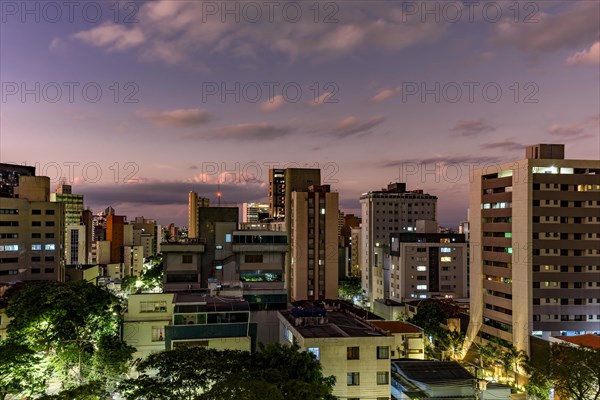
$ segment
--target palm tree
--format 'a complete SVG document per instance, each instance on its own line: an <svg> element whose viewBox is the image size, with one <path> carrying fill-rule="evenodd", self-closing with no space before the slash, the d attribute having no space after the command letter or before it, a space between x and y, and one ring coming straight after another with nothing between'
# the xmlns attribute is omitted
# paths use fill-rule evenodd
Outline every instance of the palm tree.
<svg viewBox="0 0 600 400"><path fill-rule="evenodd" d="M514 346L510 346L504 354L503 361L505 361L509 369L514 373L515 384L518 388L518 373L519 367L523 366L528 360L527 354L521 350L517 350Z"/></svg>
<svg viewBox="0 0 600 400"><path fill-rule="evenodd" d="M501 364L501 360L502 354L501 347L496 340L492 340L485 345L484 356L484 361L487 365L493 369L493 377L497 380L500 378L497 373L497 367Z"/></svg>
<svg viewBox="0 0 600 400"><path fill-rule="evenodd" d="M473 341L472 344L475 345L476 353L478 355L479 363L479 367L482 372L482 378L484 378L484 372L492 367L496 365L498 357L499 349L494 343L490 342L484 345L484 344L479 342Z"/></svg>
<svg viewBox="0 0 600 400"><path fill-rule="evenodd" d="M438 344L442 351L442 355L447 354L449 360L456 360L460 357L462 353L462 349L465 337L461 332L457 331L447 331L442 335L438 339Z"/></svg>

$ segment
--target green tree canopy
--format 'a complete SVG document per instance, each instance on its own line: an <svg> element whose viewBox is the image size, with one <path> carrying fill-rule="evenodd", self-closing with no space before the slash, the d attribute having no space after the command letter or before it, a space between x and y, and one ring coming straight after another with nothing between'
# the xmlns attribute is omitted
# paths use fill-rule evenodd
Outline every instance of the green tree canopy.
<svg viewBox="0 0 600 400"><path fill-rule="evenodd" d="M338 287L338 292L339 298L348 301L352 302L355 297L360 297L362 293L361 277L351 277L340 281Z"/></svg>
<svg viewBox="0 0 600 400"><path fill-rule="evenodd" d="M0 400L4 400L9 395L21 394L29 396L41 393L45 388L45 371L43 365L41 364L42 358L33 351L29 346L22 344L6 340L0 340Z"/></svg>
<svg viewBox="0 0 600 400"><path fill-rule="evenodd" d="M53 282L40 282L30 283L11 295L6 311L8 316L12 318L7 330L9 340L20 345L25 346L41 357L48 366L48 379L60 382L64 388L94 380L99 380L109 384L125 372L135 350L123 342L119 336L119 320L122 307L117 297L92 284L80 281L63 283Z"/></svg>
<svg viewBox="0 0 600 400"><path fill-rule="evenodd" d="M448 316L438 301L429 299L420 302L417 308L416 314L407 321L424 329L425 335L430 335L436 338L446 336L446 330L441 325L446 323Z"/></svg>
<svg viewBox="0 0 600 400"><path fill-rule="evenodd" d="M556 392L561 398L577 400L600 400L600 349L591 349L566 345L553 344L547 352L534 355L528 365L528 371L531 377L527 388L529 392L535 394L539 392L543 394L549 386L553 386Z"/></svg>
<svg viewBox="0 0 600 400"><path fill-rule="evenodd" d="M119 391L129 400L273 400L332 400L331 392L335 381L333 377L323 377L320 363L309 353L299 351L298 346L284 346L277 344L260 347L260 352L253 354L248 352L227 350L219 351L202 347L181 347L150 355L138 365L138 371L142 374L136 379L129 379L120 384Z"/></svg>

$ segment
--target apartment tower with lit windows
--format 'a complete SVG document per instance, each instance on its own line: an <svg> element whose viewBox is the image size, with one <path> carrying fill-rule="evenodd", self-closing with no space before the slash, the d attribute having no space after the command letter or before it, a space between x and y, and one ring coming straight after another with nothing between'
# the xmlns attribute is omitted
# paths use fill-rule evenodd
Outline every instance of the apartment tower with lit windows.
<svg viewBox="0 0 600 400"><path fill-rule="evenodd" d="M482 342L495 338L508 347L511 343L518 349L530 353L530 335L545 337L600 331L600 184L600 160L564 160L564 144L539 144L527 147L525 159L474 170L470 191L471 255L470 287L471 293L471 321L467 339Z"/></svg>

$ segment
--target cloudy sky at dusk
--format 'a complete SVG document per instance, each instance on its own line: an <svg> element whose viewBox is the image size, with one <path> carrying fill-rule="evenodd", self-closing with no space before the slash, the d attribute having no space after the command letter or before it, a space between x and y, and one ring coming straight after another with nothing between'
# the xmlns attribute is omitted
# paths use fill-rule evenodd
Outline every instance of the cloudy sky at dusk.
<svg viewBox="0 0 600 400"><path fill-rule="evenodd" d="M3 85L0 118L0 161L38 165L38 174L69 177L90 208L97 212L109 205L131 218L140 215L167 223L187 223L187 191L194 190L213 199L220 181L224 204L266 200L269 166L321 167L323 180L340 193L342 210L358 213L360 194L399 179L407 180L409 189L422 189L439 197L440 224L454 226L466 216L469 167L524 157L524 145L539 143L565 143L567 158L599 159L600 151L600 1L482 2L478 3L353 1L339 2L213 2L160 0L145 2L80 1L69 6L62 2L3 2L0 41L0 79Z"/></svg>

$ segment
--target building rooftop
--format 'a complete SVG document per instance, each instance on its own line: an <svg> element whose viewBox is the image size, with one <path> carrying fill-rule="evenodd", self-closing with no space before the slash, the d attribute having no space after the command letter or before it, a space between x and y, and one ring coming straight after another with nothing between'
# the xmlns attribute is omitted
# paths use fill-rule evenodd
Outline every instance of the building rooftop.
<svg viewBox="0 0 600 400"><path fill-rule="evenodd" d="M401 302L391 299L377 299L374 301L385 305L387 306L402 307L406 306L405 305L405 304Z"/></svg>
<svg viewBox="0 0 600 400"><path fill-rule="evenodd" d="M398 370L409 379L413 381L417 381L425 383L442 383L446 384L453 381L462 381L475 379L474 376L458 363L453 361L408 360L396 360L392 362L392 369Z"/></svg>
<svg viewBox="0 0 600 400"><path fill-rule="evenodd" d="M600 349L600 336L593 334L583 334L585 335L571 336L557 336L558 339L580 346L589 348L594 349Z"/></svg>
<svg viewBox="0 0 600 400"><path fill-rule="evenodd" d="M176 293L173 300L176 313L201 312L241 311L249 311L249 303L243 299L218 296L213 296L205 294L183 293Z"/></svg>
<svg viewBox="0 0 600 400"><path fill-rule="evenodd" d="M347 312L328 310L325 317L301 317L297 318L293 316L290 310L278 311L304 338L319 338L342 337L380 337L388 335L369 323Z"/></svg>
<svg viewBox="0 0 600 400"><path fill-rule="evenodd" d="M422 333L423 329L415 325L406 322L398 321L371 321L369 322L384 331L387 331L391 333Z"/></svg>

